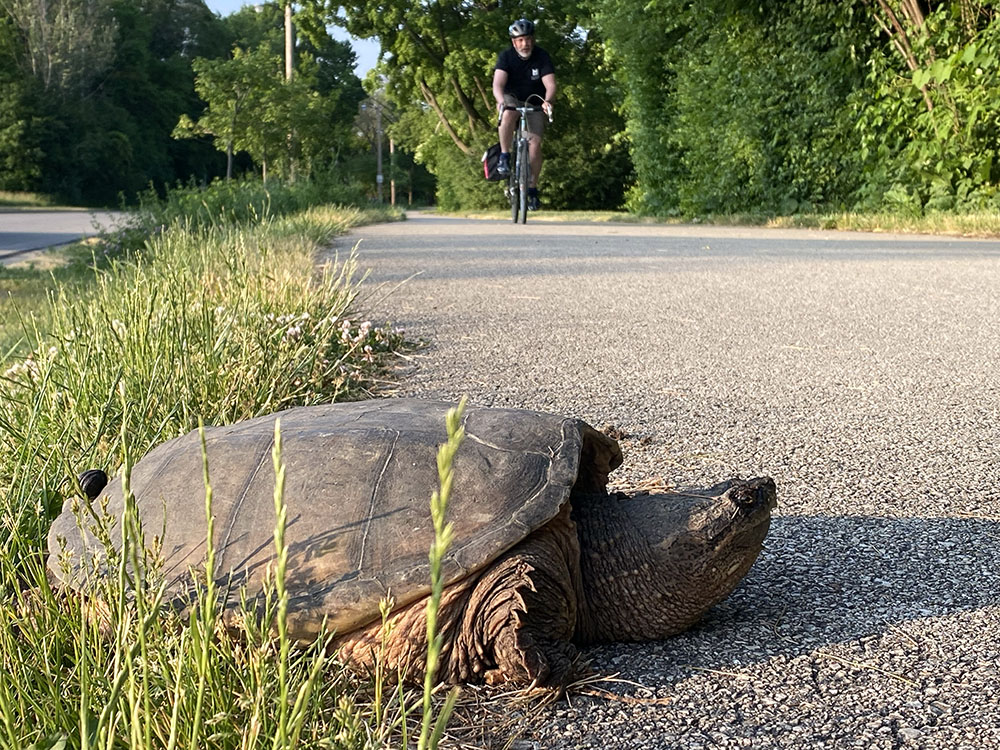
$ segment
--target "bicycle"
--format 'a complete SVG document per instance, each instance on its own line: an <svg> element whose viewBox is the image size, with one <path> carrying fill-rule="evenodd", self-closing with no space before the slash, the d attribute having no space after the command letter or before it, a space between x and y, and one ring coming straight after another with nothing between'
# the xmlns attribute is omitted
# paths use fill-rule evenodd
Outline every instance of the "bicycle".
<svg viewBox="0 0 1000 750"><path fill-rule="evenodd" d="M504 188L505 196L510 200L513 223L518 223L519 216L521 224L526 223L527 215L527 195L530 176L529 141L528 137L527 116L530 112L544 111L543 107L528 106L526 101L525 106L515 107L505 106L503 110L517 110L520 114L518 125L515 131L508 180ZM534 98L543 99L538 94L532 94L528 99ZM553 119L549 114L549 123ZM502 110L500 115L502 119Z"/></svg>

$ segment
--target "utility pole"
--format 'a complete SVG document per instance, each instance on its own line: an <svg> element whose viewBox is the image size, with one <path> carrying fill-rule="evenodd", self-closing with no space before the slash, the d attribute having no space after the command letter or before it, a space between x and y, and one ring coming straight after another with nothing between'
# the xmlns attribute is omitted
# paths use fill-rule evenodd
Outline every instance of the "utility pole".
<svg viewBox="0 0 1000 750"><path fill-rule="evenodd" d="M377 196L379 204L383 202L383 183L382 140L383 133L382 128L382 110L381 103L375 101L374 105L376 117L377 159L377 173L376 177L377 185Z"/></svg>
<svg viewBox="0 0 1000 750"><path fill-rule="evenodd" d="M293 76L293 61L294 39L294 32L292 20L292 4L291 0L286 0L284 7L285 54L285 77L286 81L290 81Z"/></svg>
<svg viewBox="0 0 1000 750"><path fill-rule="evenodd" d="M285 0L284 11L285 53L285 80L287 85L292 81L294 66L294 49L295 41L291 0ZM296 167L294 155L295 141L294 129L287 134L287 145L289 161L288 165L289 169L288 180L294 183L296 178Z"/></svg>
<svg viewBox="0 0 1000 750"><path fill-rule="evenodd" d="M390 137L389 142L390 164L389 170L390 172L390 203L394 208L396 204L396 183L395 176L396 172L395 167L395 148L394 139Z"/></svg>

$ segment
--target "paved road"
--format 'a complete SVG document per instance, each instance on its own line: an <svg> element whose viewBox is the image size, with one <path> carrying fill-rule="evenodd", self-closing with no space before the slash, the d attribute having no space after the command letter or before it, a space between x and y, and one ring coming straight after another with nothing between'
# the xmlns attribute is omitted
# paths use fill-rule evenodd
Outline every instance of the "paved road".
<svg viewBox="0 0 1000 750"><path fill-rule="evenodd" d="M372 267L364 301L377 319L390 319L429 343L400 385L401 395L455 398L467 392L476 404L530 407L575 415L600 427L611 423L625 433L622 484L656 475L677 486L706 486L730 475L773 475L780 502L765 551L743 585L700 626L679 637L653 644L603 646L587 651L597 668L631 682L606 685L641 702L625 703L580 697L545 710L531 722L520 746L551 748L1000 748L1000 242L847 233L711 228L490 222L421 217L406 222L365 228L337 243L341 256L358 239L361 267Z"/></svg>
<svg viewBox="0 0 1000 750"><path fill-rule="evenodd" d="M96 235L95 221L101 227L111 226L120 216L120 212L92 212L85 210L62 210L58 211L36 210L0 210L0 265L21 260L32 252L76 241L84 237Z"/></svg>

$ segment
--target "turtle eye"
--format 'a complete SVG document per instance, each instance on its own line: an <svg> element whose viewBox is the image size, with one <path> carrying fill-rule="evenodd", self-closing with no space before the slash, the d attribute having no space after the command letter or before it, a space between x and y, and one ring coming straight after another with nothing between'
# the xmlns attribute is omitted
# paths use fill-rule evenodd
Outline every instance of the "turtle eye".
<svg viewBox="0 0 1000 750"><path fill-rule="evenodd" d="M740 507L749 507L757 504L760 498L759 490L748 485L743 484L734 488L730 498Z"/></svg>

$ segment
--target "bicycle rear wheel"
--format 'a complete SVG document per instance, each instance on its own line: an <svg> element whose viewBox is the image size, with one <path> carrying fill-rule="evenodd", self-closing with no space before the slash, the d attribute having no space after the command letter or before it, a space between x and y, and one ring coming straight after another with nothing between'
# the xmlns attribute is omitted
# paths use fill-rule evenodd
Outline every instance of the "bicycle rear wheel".
<svg viewBox="0 0 1000 750"><path fill-rule="evenodd" d="M518 141L517 164L516 169L517 173L518 193L518 200L521 223L526 223L527 215L528 185L530 170L530 165L528 143L527 139L522 139Z"/></svg>

